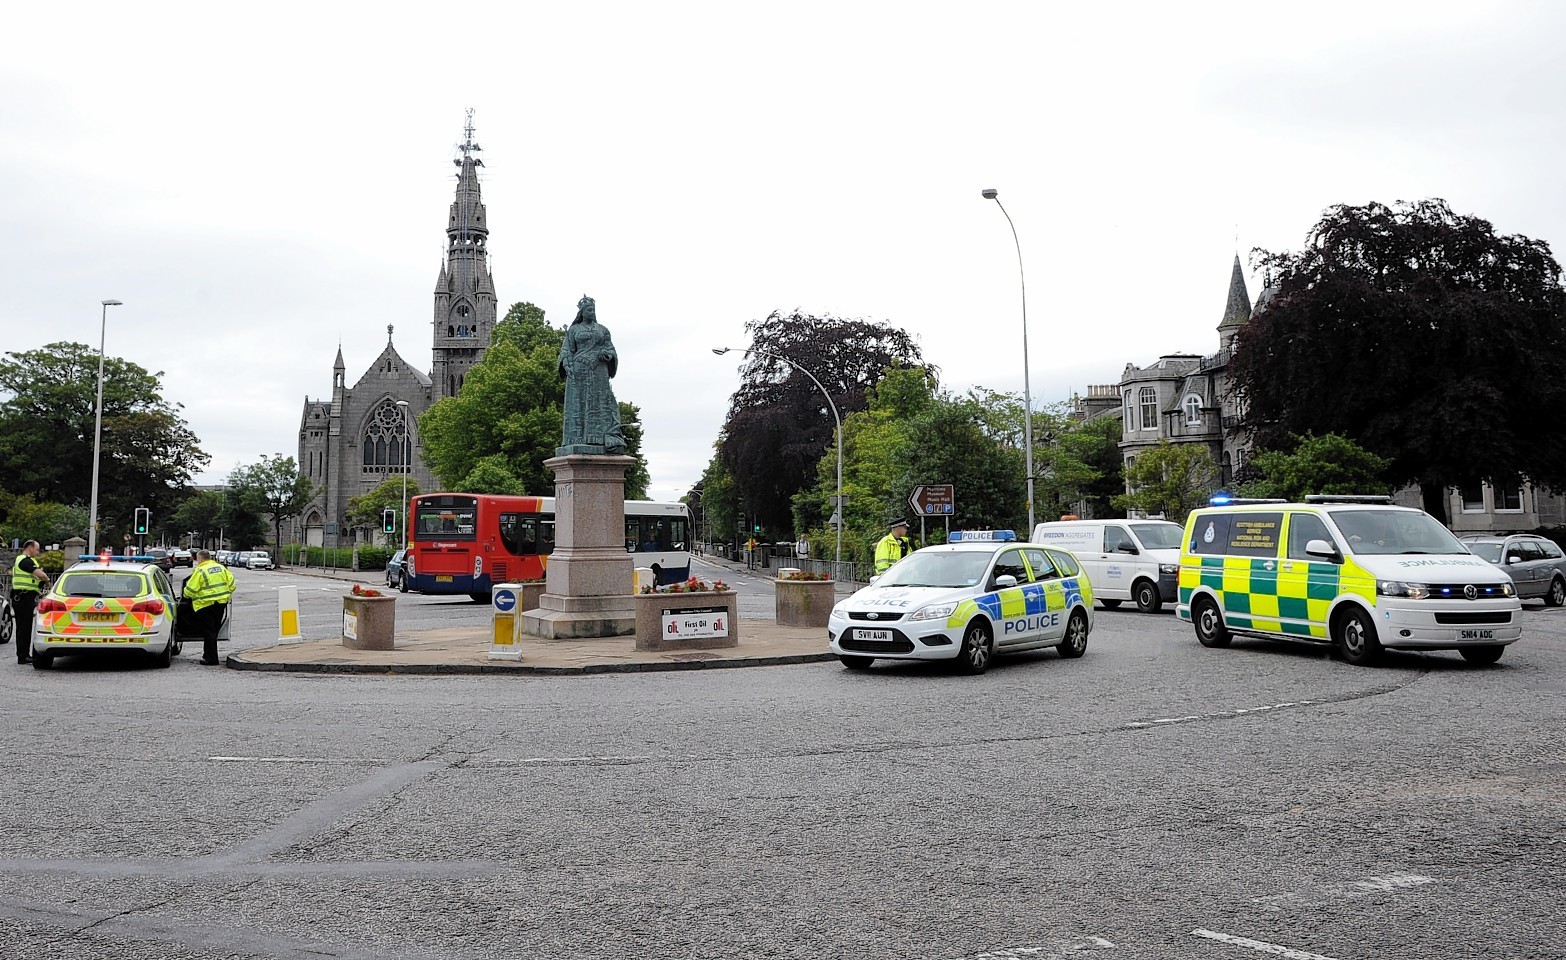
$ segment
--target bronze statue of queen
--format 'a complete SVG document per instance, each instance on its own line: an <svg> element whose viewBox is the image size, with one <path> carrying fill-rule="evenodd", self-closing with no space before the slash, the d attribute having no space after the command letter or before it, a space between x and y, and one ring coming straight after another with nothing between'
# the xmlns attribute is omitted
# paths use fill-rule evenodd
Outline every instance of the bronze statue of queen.
<svg viewBox="0 0 1566 960"><path fill-rule="evenodd" d="M620 412L610 381L617 373L618 359L609 330L597 322L595 300L585 295L579 302L576 317L567 331L559 353L558 372L566 380L563 425L563 446L556 451L557 457L572 454L626 454L627 446L621 428Z"/></svg>

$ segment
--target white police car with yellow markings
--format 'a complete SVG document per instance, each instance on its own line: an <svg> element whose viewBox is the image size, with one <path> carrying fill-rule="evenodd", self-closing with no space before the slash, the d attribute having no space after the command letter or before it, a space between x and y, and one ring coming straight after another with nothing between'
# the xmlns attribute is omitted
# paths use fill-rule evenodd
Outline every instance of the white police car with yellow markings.
<svg viewBox="0 0 1566 960"><path fill-rule="evenodd" d="M1092 623L1092 587L1075 558L1069 552L1017 541L1011 531L952 532L951 543L923 548L907 556L871 584L835 605L828 623L830 648L849 669L866 669L877 659L920 660L954 660L966 673L983 673L995 655L1055 647L1063 658L1078 658L1085 652Z"/></svg>

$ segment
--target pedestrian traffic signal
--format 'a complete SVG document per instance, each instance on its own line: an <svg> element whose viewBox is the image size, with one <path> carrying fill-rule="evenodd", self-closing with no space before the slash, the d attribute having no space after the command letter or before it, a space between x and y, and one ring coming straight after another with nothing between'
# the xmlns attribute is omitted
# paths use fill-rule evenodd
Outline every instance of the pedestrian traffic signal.
<svg viewBox="0 0 1566 960"><path fill-rule="evenodd" d="M145 535L149 532L150 524L150 509L145 507L137 507L134 513L134 532L138 535Z"/></svg>
<svg viewBox="0 0 1566 960"><path fill-rule="evenodd" d="M388 534L395 533L395 511L390 508L383 509L383 531Z"/></svg>

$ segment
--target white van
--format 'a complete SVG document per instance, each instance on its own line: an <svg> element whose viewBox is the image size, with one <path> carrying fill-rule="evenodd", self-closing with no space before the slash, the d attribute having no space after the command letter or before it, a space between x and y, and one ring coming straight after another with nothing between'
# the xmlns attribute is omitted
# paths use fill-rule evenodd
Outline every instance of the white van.
<svg viewBox="0 0 1566 960"><path fill-rule="evenodd" d="M1039 523L1033 531L1032 542L1071 551L1086 570L1095 597L1107 608L1115 609L1125 600L1134 601L1141 612L1157 613L1163 604L1177 600L1180 549L1184 533L1181 525L1162 520L1071 520Z"/></svg>

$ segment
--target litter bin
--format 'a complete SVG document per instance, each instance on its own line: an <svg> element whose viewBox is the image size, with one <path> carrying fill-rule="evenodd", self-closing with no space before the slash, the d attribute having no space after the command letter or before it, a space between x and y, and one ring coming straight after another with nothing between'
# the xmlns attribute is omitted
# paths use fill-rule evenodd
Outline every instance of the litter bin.
<svg viewBox="0 0 1566 960"><path fill-rule="evenodd" d="M758 566L764 569L769 567L771 550L770 545L762 543L756 546Z"/></svg>

